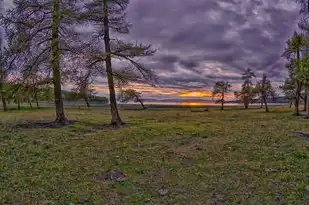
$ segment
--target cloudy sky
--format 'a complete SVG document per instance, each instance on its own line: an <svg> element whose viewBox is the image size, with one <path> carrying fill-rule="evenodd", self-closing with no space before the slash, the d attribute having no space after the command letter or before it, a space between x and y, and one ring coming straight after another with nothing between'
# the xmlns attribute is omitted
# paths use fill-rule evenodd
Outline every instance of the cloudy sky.
<svg viewBox="0 0 309 205"><path fill-rule="evenodd" d="M228 80L233 86L234 91L239 89L241 83L240 75L246 68L251 67L259 77L265 72L277 86L288 76L281 57L286 41L295 29L297 24L299 7L291 0L132 0L128 10L128 17L133 26L130 34L127 38L131 40L139 40L146 43L151 43L157 49L157 53L146 61L147 66L153 68L159 78L157 88L144 85L135 85L136 89L143 92L144 97L155 100L165 100L169 99L186 100L193 98L204 99L209 96L213 85L217 80ZM106 85L96 85L101 94L107 94Z"/></svg>
<svg viewBox="0 0 309 205"><path fill-rule="evenodd" d="M159 88L154 89L147 87L139 86L139 89L144 91L146 95L159 98L181 98L189 96L207 96L216 80L229 80L233 85L235 90L239 89L241 82L240 75L246 68L251 67L259 77L265 72L275 84L279 84L287 75L281 56L287 40L296 27L298 18L298 5L289 0L164 0L131 0L131 4L128 10L128 18L133 24L130 36L131 39L138 39L148 43L152 43L158 50L155 56L149 60L159 77Z"/></svg>

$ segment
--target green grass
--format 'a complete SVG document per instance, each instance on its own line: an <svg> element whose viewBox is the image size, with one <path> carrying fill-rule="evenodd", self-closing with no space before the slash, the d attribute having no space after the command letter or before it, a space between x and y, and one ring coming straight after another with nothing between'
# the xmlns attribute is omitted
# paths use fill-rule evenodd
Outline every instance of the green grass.
<svg viewBox="0 0 309 205"><path fill-rule="evenodd" d="M12 125L28 121L51 120L55 117L52 109L15 111L7 113L0 112L0 204L37 205L63 205L76 204L109 205L116 204L161 205L168 204L190 205L225 204L297 204L301 205L309 204L309 192L305 190L309 183L309 139L289 136L289 131L309 131L309 121L291 116L292 110L277 108L267 115L262 109L197 112L179 108L169 109L121 110L124 121L131 123L120 129L98 129L100 125L110 122L109 110L105 108L96 108L91 110L67 109L69 119L80 121L72 126L59 129L13 129ZM119 170L129 177L124 181L93 180L97 176L103 176L109 170ZM159 189L168 189L168 193L160 196ZM264 171L270 167L275 171Z"/></svg>

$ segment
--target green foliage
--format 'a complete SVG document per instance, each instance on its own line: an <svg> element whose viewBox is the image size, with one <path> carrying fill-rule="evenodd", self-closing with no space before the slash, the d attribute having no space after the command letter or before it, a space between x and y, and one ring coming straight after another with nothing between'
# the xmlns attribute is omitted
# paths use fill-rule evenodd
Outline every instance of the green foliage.
<svg viewBox="0 0 309 205"><path fill-rule="evenodd" d="M219 103L224 103L225 101L225 94L230 92L231 90L232 85L227 81L218 81L214 86L212 93L213 98L217 98L216 102Z"/></svg>
<svg viewBox="0 0 309 205"><path fill-rule="evenodd" d="M135 91L137 90L132 89L128 89L122 90L122 88L120 94L119 99L120 101L126 103L130 101L139 102L142 106L144 109L145 107L143 103L143 99L142 101L141 95L142 93Z"/></svg>
<svg viewBox="0 0 309 205"><path fill-rule="evenodd" d="M252 82L252 78L256 76L255 75L251 68L247 68L245 72L242 74L242 78L244 81L243 85L242 83L242 88L240 92L234 92L235 97L241 101L244 105L247 109L249 105L249 104L254 102L254 99L256 95L256 93L254 89L254 85Z"/></svg>

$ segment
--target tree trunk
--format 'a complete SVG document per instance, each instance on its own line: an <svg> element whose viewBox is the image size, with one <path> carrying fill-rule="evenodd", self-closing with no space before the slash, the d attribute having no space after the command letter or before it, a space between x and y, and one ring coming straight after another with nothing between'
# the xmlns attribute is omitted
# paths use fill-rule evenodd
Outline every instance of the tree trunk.
<svg viewBox="0 0 309 205"><path fill-rule="evenodd" d="M224 93L222 93L221 106L221 110L224 110L224 96L225 98Z"/></svg>
<svg viewBox="0 0 309 205"><path fill-rule="evenodd" d="M307 108L307 112L305 116L304 115L304 119L309 119L309 100L307 100L307 105L306 103Z"/></svg>
<svg viewBox="0 0 309 205"><path fill-rule="evenodd" d="M146 109L145 105L144 105L142 100L138 98L137 100L138 100L141 105L143 109Z"/></svg>
<svg viewBox="0 0 309 205"><path fill-rule="evenodd" d="M245 109L248 109L249 105L249 97L248 96L244 96L244 103Z"/></svg>
<svg viewBox="0 0 309 205"><path fill-rule="evenodd" d="M64 108L61 89L61 84L60 63L60 59L59 38L59 31L61 15L60 14L60 0L53 0L53 9L52 30L52 62L53 76L54 92L55 98L56 114L56 118L55 122L58 123L66 124L67 123L67 119L64 112Z"/></svg>
<svg viewBox="0 0 309 205"><path fill-rule="evenodd" d="M40 108L37 94L37 90L33 91L36 93L34 93L35 95L35 99L37 107L38 108Z"/></svg>
<svg viewBox="0 0 309 205"><path fill-rule="evenodd" d="M268 112L269 112L267 101L267 98L264 96L263 98L265 106L265 111Z"/></svg>
<svg viewBox="0 0 309 205"><path fill-rule="evenodd" d="M304 106L303 111L305 111L306 113L307 107L307 90L305 93L304 102Z"/></svg>
<svg viewBox="0 0 309 205"><path fill-rule="evenodd" d="M261 103L260 108L263 108L263 98L260 98Z"/></svg>
<svg viewBox="0 0 309 205"><path fill-rule="evenodd" d="M295 113L294 115L298 116L300 115L299 110L299 103L301 90L302 86L301 81L300 83L298 79L297 81L296 97L295 100ZM299 62L300 58L300 52L301 51L297 50L297 61L298 59L297 63L298 61L297 65L298 71L300 68Z"/></svg>
<svg viewBox="0 0 309 205"><path fill-rule="evenodd" d="M8 111L7 103L5 95L6 95L5 91L3 89L3 84L4 83L0 82L0 87L1 97L2 101L3 109L4 112Z"/></svg>
<svg viewBox="0 0 309 205"><path fill-rule="evenodd" d="M30 108L33 108L31 101L30 97L29 99L28 97L28 102L30 106Z"/></svg>
<svg viewBox="0 0 309 205"><path fill-rule="evenodd" d="M87 97L84 98L84 99L88 108L90 108L90 104L89 101Z"/></svg>
<svg viewBox="0 0 309 205"><path fill-rule="evenodd" d="M18 106L18 110L21 110L21 107L19 99L17 102Z"/></svg>
<svg viewBox="0 0 309 205"><path fill-rule="evenodd" d="M112 116L111 124L118 126L125 124L121 120L117 106L116 96L114 84L113 74L112 70L111 53L110 43L109 28L109 21L108 10L109 12L108 4L108 0L103 0L104 6L104 37L105 51L107 54L105 61L106 67L107 77L109 89L110 97L111 114Z"/></svg>
<svg viewBox="0 0 309 205"><path fill-rule="evenodd" d="M292 108L293 100L291 100L290 103L289 108Z"/></svg>

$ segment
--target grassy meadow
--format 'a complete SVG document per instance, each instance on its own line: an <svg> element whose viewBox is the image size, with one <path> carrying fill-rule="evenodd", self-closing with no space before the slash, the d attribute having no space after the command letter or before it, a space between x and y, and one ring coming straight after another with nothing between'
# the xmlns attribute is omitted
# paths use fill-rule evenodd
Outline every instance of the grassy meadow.
<svg viewBox="0 0 309 205"><path fill-rule="evenodd" d="M16 124L38 121L49 121L54 119L54 109L47 109L0 112L0 205L76 205L80 204L93 205L201 205L214 204L218 205L231 204L293 204L300 205L309 204L309 138L288 136L291 131L309 131L309 120L303 120L291 115L293 110L286 108L272 108L270 113L265 113L264 109L230 109L223 111L212 109L208 112L193 112L187 108L154 108L146 110L121 109L122 119L129 124L118 130L106 125L110 122L110 114L108 108L94 108L90 109L67 109L68 118L78 121L70 126L59 128L15 128ZM107 177L109 173L117 173L115 177ZM199 111L199 107L193 111Z"/></svg>

